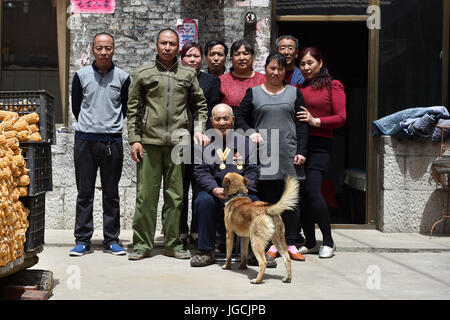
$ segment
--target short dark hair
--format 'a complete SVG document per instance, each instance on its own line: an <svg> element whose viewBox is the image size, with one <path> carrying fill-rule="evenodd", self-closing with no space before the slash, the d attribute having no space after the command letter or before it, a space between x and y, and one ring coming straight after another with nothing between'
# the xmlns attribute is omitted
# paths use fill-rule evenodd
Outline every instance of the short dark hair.
<svg viewBox="0 0 450 320"><path fill-rule="evenodd" d="M209 50L213 47L217 45L222 45L224 48L224 52L225 56L227 56L229 51L228 48L224 42L220 40L211 40L207 42L204 48L204 52L205 56L207 56L209 52Z"/></svg>
<svg viewBox="0 0 450 320"><path fill-rule="evenodd" d="M295 45L295 48L298 52L299 48L299 40L297 38L290 35L285 35L278 37L275 42L276 48L277 50L279 46L280 41L284 39L288 39L294 41Z"/></svg>
<svg viewBox="0 0 450 320"><path fill-rule="evenodd" d="M242 46L253 56L255 52L252 46L248 41L244 39L242 39L235 41L231 46L230 53L230 57L232 57L235 51L236 51Z"/></svg>
<svg viewBox="0 0 450 320"><path fill-rule="evenodd" d="M169 31L175 34L177 38L177 43L179 43L179 36L177 32L171 28L167 27L159 31L156 38L156 42L158 42L160 34L166 31Z"/></svg>
<svg viewBox="0 0 450 320"><path fill-rule="evenodd" d="M273 52L271 53L270 53L266 60L265 65L265 67L267 67L271 61L275 60L276 62L284 68L286 68L287 64L286 59L284 55L278 52Z"/></svg>
<svg viewBox="0 0 450 320"><path fill-rule="evenodd" d="M194 42L187 42L180 51L180 55L181 59L183 59L188 51L192 48L196 48L199 50L200 54L201 57L202 55L202 51L203 51L200 45Z"/></svg>
<svg viewBox="0 0 450 320"><path fill-rule="evenodd" d="M106 32L100 32L94 35L96 36L93 37L93 41L92 43L94 44L96 37L103 35L105 35L111 37L113 41L113 46L115 42L115 41L113 36L110 33Z"/></svg>

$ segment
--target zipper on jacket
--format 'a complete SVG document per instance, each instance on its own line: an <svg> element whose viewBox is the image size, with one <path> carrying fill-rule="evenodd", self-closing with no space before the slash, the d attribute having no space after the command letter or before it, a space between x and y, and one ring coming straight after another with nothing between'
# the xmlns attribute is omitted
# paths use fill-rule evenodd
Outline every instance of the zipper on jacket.
<svg viewBox="0 0 450 320"><path fill-rule="evenodd" d="M169 115L169 106L170 100L169 102L170 96L170 71L168 68L167 73L168 87L167 94L168 92L167 97L166 114L166 127L165 138L165 142L168 143L168 135L169 127L168 129Z"/></svg>

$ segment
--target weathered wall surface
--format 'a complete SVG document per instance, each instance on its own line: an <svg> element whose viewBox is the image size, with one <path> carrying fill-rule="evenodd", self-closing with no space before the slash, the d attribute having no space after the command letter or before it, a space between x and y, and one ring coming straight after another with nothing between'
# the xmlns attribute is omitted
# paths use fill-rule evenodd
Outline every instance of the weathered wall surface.
<svg viewBox="0 0 450 320"><path fill-rule="evenodd" d="M71 30L70 61L70 83L75 72L84 66L92 63L91 46L93 36L102 30L111 33L115 38L115 48L114 63L130 74L139 66L155 58L156 53L155 40L158 31L165 27L177 28L177 19L198 19L199 33L199 43L202 47L210 39L222 39L229 47L236 39L245 38L254 44L257 58L254 67L256 71L262 71L266 57L270 51L270 35L271 1L267 0L249 2L225 0L198 0L194 1L182 0L169 1L165 0L142 1L138 0L122 0L116 2L117 6L114 14L84 14L70 17L75 20L73 25L80 28ZM52 146L53 176L53 191L46 194L46 228L55 229L73 229L75 218L76 187L73 160L73 133L57 133L57 145ZM131 158L126 132L124 132L124 164L120 186L121 208L121 229L131 229L135 203L135 175L136 167ZM94 207L94 226L99 231L102 227L102 205L100 187L100 179L98 175ZM244 28L244 16L249 10L257 14L258 24L253 28ZM75 121L72 117L70 127L75 128ZM157 229L161 229L161 219L158 219ZM161 213L162 199L158 206ZM227 66L231 66L228 59ZM260 4L255 7L255 2ZM252 4L251 9L247 4Z"/></svg>
<svg viewBox="0 0 450 320"><path fill-rule="evenodd" d="M379 141L380 152L379 159L380 177L379 175L378 228L384 232L412 232L429 233L434 223L441 218L441 191L430 177L432 162L439 157L440 149L440 143L423 140L400 140L387 136L382 136ZM443 224L441 223L434 229L433 234L439 234L443 232ZM447 227L445 231L449 234L450 228Z"/></svg>

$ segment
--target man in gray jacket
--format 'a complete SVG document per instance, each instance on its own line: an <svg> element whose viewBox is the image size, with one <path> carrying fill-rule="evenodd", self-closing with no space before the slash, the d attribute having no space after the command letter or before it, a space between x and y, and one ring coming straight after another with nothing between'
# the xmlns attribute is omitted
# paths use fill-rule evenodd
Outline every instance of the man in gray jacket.
<svg viewBox="0 0 450 320"><path fill-rule="evenodd" d="M123 121L127 111L128 89L130 82L130 78L128 74L117 67L112 61L114 50L114 39L109 33L99 33L94 37L92 50L95 58L93 64L83 68L75 73L72 85L72 110L77 122L75 136L74 156L77 190L75 230L76 245L70 252L70 256L80 256L90 252L90 242L93 232L93 205L96 177L100 167L103 213L103 228L105 252L111 253L115 255L123 255L127 252L119 245L120 221L120 203L118 185L121 176L123 160L122 129Z"/></svg>

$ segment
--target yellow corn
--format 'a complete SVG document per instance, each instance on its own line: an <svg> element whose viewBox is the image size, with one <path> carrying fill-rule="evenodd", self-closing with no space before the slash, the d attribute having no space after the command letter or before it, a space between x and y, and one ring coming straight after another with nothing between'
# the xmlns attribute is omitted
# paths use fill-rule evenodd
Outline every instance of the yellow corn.
<svg viewBox="0 0 450 320"><path fill-rule="evenodd" d="M4 135L6 138L7 139L16 137L17 133L17 131L13 130L9 130L11 131L6 131L4 134Z"/></svg>
<svg viewBox="0 0 450 320"><path fill-rule="evenodd" d="M42 141L42 138L40 134L38 133L40 132L34 132L36 133L32 133L29 138L29 141L40 142Z"/></svg>
<svg viewBox="0 0 450 320"><path fill-rule="evenodd" d="M21 119L14 123L13 128L17 132L25 130L27 131L29 130L27 121Z"/></svg>
<svg viewBox="0 0 450 320"><path fill-rule="evenodd" d="M34 124L39 122L39 114L35 112L28 114L21 117L20 119L25 121L29 124Z"/></svg>

